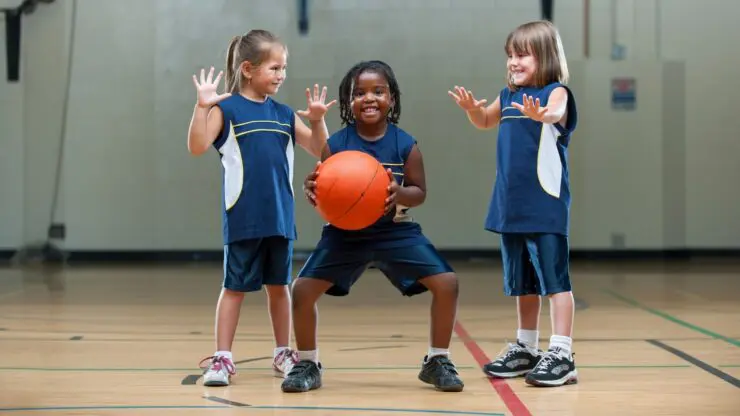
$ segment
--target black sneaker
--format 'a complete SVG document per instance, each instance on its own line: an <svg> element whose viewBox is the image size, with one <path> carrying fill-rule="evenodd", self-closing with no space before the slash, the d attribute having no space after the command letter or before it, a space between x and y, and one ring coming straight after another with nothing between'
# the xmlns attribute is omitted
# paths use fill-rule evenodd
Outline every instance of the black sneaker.
<svg viewBox="0 0 740 416"><path fill-rule="evenodd" d="M504 378L511 378L525 375L535 368L544 353L539 350L534 351L518 341L514 344L509 343L507 348L498 355L495 360L483 366L483 370L485 374L491 377Z"/></svg>
<svg viewBox="0 0 740 416"><path fill-rule="evenodd" d="M543 387L552 387L570 384L574 384L578 382L578 376L574 361L573 356L569 356L559 348L552 348L544 354L536 367L526 376L525 381L528 385Z"/></svg>
<svg viewBox="0 0 740 416"><path fill-rule="evenodd" d="M302 360L295 364L295 365L287 375L282 383L281 387L282 391L287 393L306 392L310 390L318 389L322 386L321 375L322 370L321 365L309 360Z"/></svg>
<svg viewBox="0 0 740 416"><path fill-rule="evenodd" d="M449 358L445 355L439 355L431 357L427 362L427 357L425 356L421 370L418 377L423 382L434 385L437 390L448 392L458 392L462 391L464 387L464 383L458 376L458 372L455 366Z"/></svg>

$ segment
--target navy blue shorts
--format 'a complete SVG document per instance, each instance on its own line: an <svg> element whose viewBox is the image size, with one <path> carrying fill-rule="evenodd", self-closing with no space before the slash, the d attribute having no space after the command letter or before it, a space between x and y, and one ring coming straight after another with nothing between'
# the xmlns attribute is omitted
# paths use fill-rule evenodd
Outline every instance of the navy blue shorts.
<svg viewBox="0 0 740 416"><path fill-rule="evenodd" d="M371 250L358 248L342 250L326 249L317 249L312 253L299 273L299 277L322 279L334 283L325 293L335 296L344 296L349 294L350 289L368 267L373 266L380 270L404 296L412 296L426 292L428 289L418 281L423 278L439 274L453 272L452 268L437 251L433 245L426 244L403 247Z"/></svg>
<svg viewBox="0 0 740 416"><path fill-rule="evenodd" d="M501 235L501 246L504 274L504 291L507 296L540 295L544 296L571 291L571 285L569 271L569 245L567 236L556 234L522 234L506 233Z"/></svg>
<svg viewBox="0 0 740 416"><path fill-rule="evenodd" d="M252 292L261 290L263 285L289 285L291 281L291 276L293 241L279 236L242 240L224 246L224 276L223 287L230 290L241 292Z"/></svg>

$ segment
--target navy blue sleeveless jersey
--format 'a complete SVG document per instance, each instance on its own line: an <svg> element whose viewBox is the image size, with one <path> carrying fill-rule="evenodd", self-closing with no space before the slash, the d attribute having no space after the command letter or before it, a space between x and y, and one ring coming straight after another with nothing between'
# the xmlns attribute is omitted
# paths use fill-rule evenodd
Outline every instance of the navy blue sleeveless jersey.
<svg viewBox="0 0 740 416"><path fill-rule="evenodd" d="M325 248L330 249L356 249L360 244L362 248L371 249L382 249L403 247L429 243L423 234L420 225L414 221L408 214L408 208L397 205L396 210L390 212L382 217L372 225L362 230L343 230L335 227L330 224L325 225L317 249ZM397 182L403 187L404 181L404 167L407 159L416 142L413 137L394 124L389 124L385 135L377 141L368 141L359 136L354 125L350 124L332 135L328 140L329 149L332 155L346 150L355 150L364 152L374 157L383 164L386 169L390 168Z"/></svg>
<svg viewBox="0 0 740 416"><path fill-rule="evenodd" d="M542 88L521 88L516 91L505 88L500 92L501 114L497 144L497 161L496 178L485 226L487 230L500 233L550 233L568 235L570 202L568 155L567 151L571 135L577 124L577 112L573 94L567 87L559 83L554 83ZM524 94L540 99L540 106L546 106L551 92L558 87L565 87L568 93L567 122L564 128L560 123L546 124L532 120L512 106L512 102L522 103Z"/></svg>
<svg viewBox="0 0 740 416"><path fill-rule="evenodd" d="M281 236L291 240L296 239L297 233L295 225L293 181L295 136L295 116L291 108L268 97L265 102L254 102L236 93L218 104L223 113L224 119L222 131L213 146L218 150L223 168L223 187L222 200L224 245L240 240L274 236Z"/></svg>

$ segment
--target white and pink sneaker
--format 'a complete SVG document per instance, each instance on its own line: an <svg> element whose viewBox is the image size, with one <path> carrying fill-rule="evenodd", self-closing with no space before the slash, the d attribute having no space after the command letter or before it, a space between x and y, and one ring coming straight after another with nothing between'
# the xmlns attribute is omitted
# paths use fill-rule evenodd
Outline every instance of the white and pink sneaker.
<svg viewBox="0 0 740 416"><path fill-rule="evenodd" d="M273 363L273 368L274 376L280 378L284 378L287 376L298 361L298 356L297 352L291 349L284 349L275 356Z"/></svg>
<svg viewBox="0 0 740 416"><path fill-rule="evenodd" d="M204 369L203 364L206 360L210 360L207 367L203 375L203 386L229 386L231 376L236 375L236 368L231 359L223 356L212 356L204 359L200 362L199 367Z"/></svg>

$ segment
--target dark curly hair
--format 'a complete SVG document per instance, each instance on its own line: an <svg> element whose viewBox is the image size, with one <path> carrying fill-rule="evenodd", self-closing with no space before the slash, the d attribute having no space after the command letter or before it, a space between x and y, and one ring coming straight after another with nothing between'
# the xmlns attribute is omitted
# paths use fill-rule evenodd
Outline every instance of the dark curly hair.
<svg viewBox="0 0 740 416"><path fill-rule="evenodd" d="M353 85L357 77L364 72L373 72L382 75L387 81L389 85L391 97L394 103L387 117L387 121L396 125L400 119L401 109L400 90L394 73L390 66L384 62L376 60L364 61L353 66L347 73L342 80L339 87L339 93L340 115L343 125L354 123L354 117L351 110L352 92Z"/></svg>

